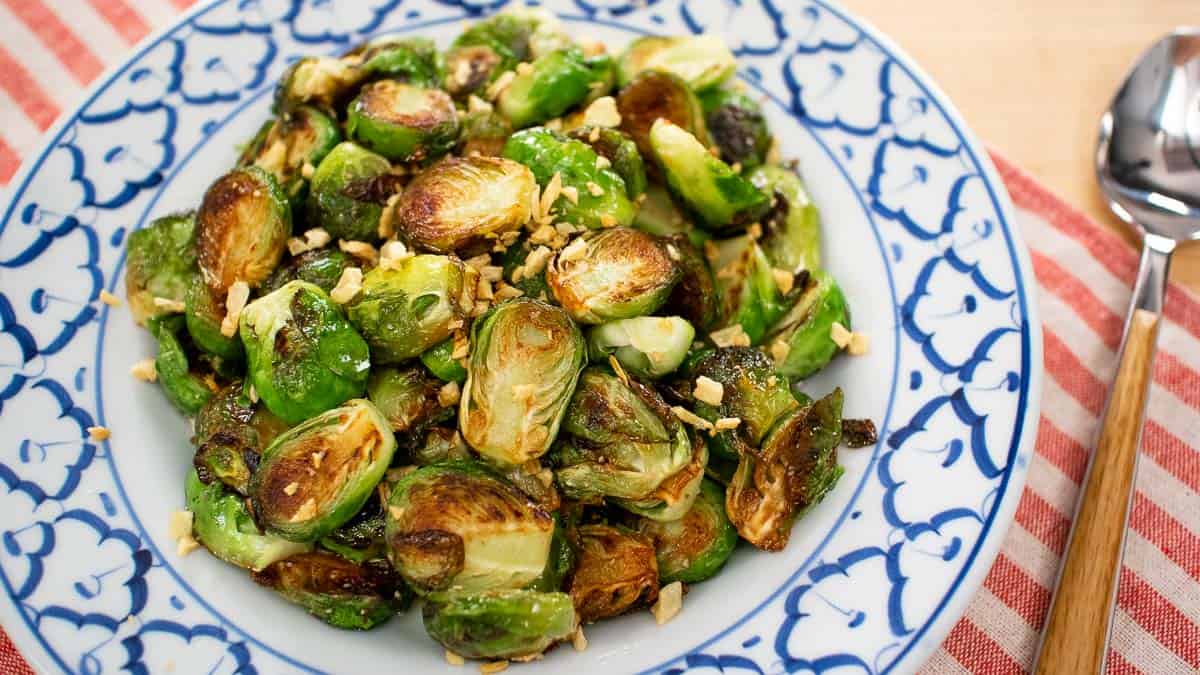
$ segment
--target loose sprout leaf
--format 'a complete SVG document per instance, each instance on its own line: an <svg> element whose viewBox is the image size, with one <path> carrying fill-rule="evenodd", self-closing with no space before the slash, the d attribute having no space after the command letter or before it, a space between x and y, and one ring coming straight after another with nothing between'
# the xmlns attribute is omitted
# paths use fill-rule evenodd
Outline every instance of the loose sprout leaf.
<svg viewBox="0 0 1200 675"><path fill-rule="evenodd" d="M384 561L356 563L328 553L314 552L296 555L273 563L262 570L253 573L252 577L256 583L273 589L286 599L302 607L315 617L337 628L357 630L367 630L387 621L407 606L409 596L395 572Z"/></svg>
<svg viewBox="0 0 1200 675"><path fill-rule="evenodd" d="M125 280L127 297L135 322L144 325L147 320L164 314L165 310L155 305L154 297L183 301L188 287L196 273L196 254L194 237L195 219L193 214L188 213L158 218L146 227L131 233L128 239Z"/></svg>
<svg viewBox="0 0 1200 675"><path fill-rule="evenodd" d="M850 318L845 298L840 288L829 274L822 273L806 275L806 284L799 298L790 309L771 330L766 339L767 344L783 343L787 346L775 368L779 373L788 377L805 378L812 376L830 362L840 350L831 335L834 324L849 328Z"/></svg>
<svg viewBox="0 0 1200 675"><path fill-rule="evenodd" d="M193 514L193 531L196 539L218 558L235 565L252 570L260 570L275 562L311 550L311 543L295 542L262 532L251 517L243 497L227 490L221 483L204 484L192 470L186 480L186 497L188 508Z"/></svg>

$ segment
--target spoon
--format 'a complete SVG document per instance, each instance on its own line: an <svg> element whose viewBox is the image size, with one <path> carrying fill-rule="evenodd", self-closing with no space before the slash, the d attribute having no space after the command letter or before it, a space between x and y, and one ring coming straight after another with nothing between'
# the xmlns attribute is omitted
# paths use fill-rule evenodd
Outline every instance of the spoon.
<svg viewBox="0 0 1200 675"><path fill-rule="evenodd" d="M1098 440L1088 466L1064 560L1035 668L1035 673L1095 673L1103 671L1137 463L1138 451L1171 257L1178 245L1200 238L1200 28L1179 29L1150 48L1132 70L1102 119L1096 162L1098 179L1113 211L1142 237L1141 259L1121 345L1117 375L1108 399Z"/></svg>

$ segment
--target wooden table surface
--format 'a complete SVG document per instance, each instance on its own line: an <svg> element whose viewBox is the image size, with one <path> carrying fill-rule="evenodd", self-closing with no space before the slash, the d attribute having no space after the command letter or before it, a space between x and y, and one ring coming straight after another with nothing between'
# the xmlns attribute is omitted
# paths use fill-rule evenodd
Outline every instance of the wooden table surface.
<svg viewBox="0 0 1200 675"><path fill-rule="evenodd" d="M1200 25L1200 3L1195 0L985 0L977 3L958 0L842 0L846 6L896 40L944 89L980 138L1050 186L1059 194L1098 221L1122 233L1133 244L1137 239L1109 212L1095 182L1093 169L1098 120L1131 65L1152 42L1179 25ZM1200 293L1200 245L1194 245L1176 256L1171 277Z"/></svg>

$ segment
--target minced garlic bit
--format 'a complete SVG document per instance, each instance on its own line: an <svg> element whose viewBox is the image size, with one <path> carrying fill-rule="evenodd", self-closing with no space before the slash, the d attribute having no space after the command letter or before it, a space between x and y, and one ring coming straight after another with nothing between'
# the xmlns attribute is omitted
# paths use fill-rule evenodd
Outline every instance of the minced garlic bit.
<svg viewBox="0 0 1200 675"><path fill-rule="evenodd" d="M719 418L714 424L714 429L717 431L722 431L735 429L739 427L742 420L736 417L729 417L725 418Z"/></svg>
<svg viewBox="0 0 1200 675"><path fill-rule="evenodd" d="M494 297L493 285L485 279L479 278L476 287L476 297L481 300L492 300Z"/></svg>
<svg viewBox="0 0 1200 675"><path fill-rule="evenodd" d="M168 525L168 535L173 540L177 540L191 535L194 521L194 514L189 510L175 510L170 515Z"/></svg>
<svg viewBox="0 0 1200 675"><path fill-rule="evenodd" d="M491 104L475 95L473 94L469 96L467 108L469 113L489 113L493 112L494 108ZM464 60L461 64L467 64Z"/></svg>
<svg viewBox="0 0 1200 675"><path fill-rule="evenodd" d="M379 253L375 247L369 243L361 241L355 241L339 240L339 248L343 251L355 257L368 261L374 265L378 260Z"/></svg>
<svg viewBox="0 0 1200 675"><path fill-rule="evenodd" d="M774 387L778 381L777 376L772 375L768 378L767 383L769 387Z"/></svg>
<svg viewBox="0 0 1200 675"><path fill-rule="evenodd" d="M651 609L657 624L662 625L668 622L678 614L682 607L682 584L678 580L665 586L660 589L658 598Z"/></svg>
<svg viewBox="0 0 1200 675"><path fill-rule="evenodd" d="M240 314L244 308L249 298L250 290L247 283L239 280L230 286L226 299L226 314L221 323L220 332L226 337L232 337L237 333Z"/></svg>
<svg viewBox="0 0 1200 675"><path fill-rule="evenodd" d="M518 75L522 75L522 76L531 74L533 71L533 67L531 63L527 62L520 62L516 67L515 71Z"/></svg>
<svg viewBox="0 0 1200 675"><path fill-rule="evenodd" d="M516 73L512 71L506 71L499 76L485 91L485 96L488 101L495 101L512 83L516 76Z"/></svg>
<svg viewBox="0 0 1200 675"><path fill-rule="evenodd" d="M795 276L786 270L776 268L771 271L776 285L782 294L787 294L793 289L795 281Z"/></svg>
<svg viewBox="0 0 1200 675"><path fill-rule="evenodd" d="M847 349L847 353L853 356L858 356L865 355L869 350L870 341L868 335L858 332L853 332Z"/></svg>
<svg viewBox="0 0 1200 675"><path fill-rule="evenodd" d="M700 401L715 406L720 405L723 398L723 385L720 383L702 375L696 378L693 396Z"/></svg>
<svg viewBox="0 0 1200 675"><path fill-rule="evenodd" d="M529 278L541 273L553 256L553 252L547 247L543 246L539 246L528 254L523 266L525 278Z"/></svg>
<svg viewBox="0 0 1200 675"><path fill-rule="evenodd" d="M702 430L709 431L714 428L711 423L681 406L673 406L671 409L674 415L681 421Z"/></svg>
<svg viewBox="0 0 1200 675"><path fill-rule="evenodd" d="M730 167L733 172L737 174L741 174L743 170L743 166L740 162L736 162L730 166Z"/></svg>
<svg viewBox="0 0 1200 675"><path fill-rule="evenodd" d="M506 660L502 661L497 661L481 664L479 667L479 671L485 675L501 672L505 670L509 667L509 662Z"/></svg>
<svg viewBox="0 0 1200 675"><path fill-rule="evenodd" d="M310 250L322 248L330 243L332 239L330 234L324 228L312 228L303 233Z"/></svg>
<svg viewBox="0 0 1200 675"><path fill-rule="evenodd" d="M250 384L247 389L247 396L252 403L259 403L259 398L255 386L252 384Z"/></svg>
<svg viewBox="0 0 1200 675"><path fill-rule="evenodd" d="M96 441L103 441L108 439L111 435L110 430L103 426L90 426L86 428L90 439Z"/></svg>
<svg viewBox="0 0 1200 675"><path fill-rule="evenodd" d="M614 128L619 127L622 121L615 99L611 96L604 96L592 102L585 110L583 116L583 125L588 126Z"/></svg>
<svg viewBox="0 0 1200 675"><path fill-rule="evenodd" d="M534 244L550 244L558 234L556 228L548 224L538 226L538 228L529 237L530 242Z"/></svg>
<svg viewBox="0 0 1200 675"><path fill-rule="evenodd" d="M559 252L558 259L559 263L571 262L582 259L585 255L587 250L587 242L582 238L577 238Z"/></svg>
<svg viewBox="0 0 1200 675"><path fill-rule="evenodd" d="M563 187L561 173L556 171L547 184L541 195L539 205L539 213L542 218L550 215L550 210L561 194Z"/></svg>
<svg viewBox="0 0 1200 675"><path fill-rule="evenodd" d="M600 216L601 227L608 228L616 227L619 223L615 217L610 214L606 213L602 213Z"/></svg>
<svg viewBox="0 0 1200 675"><path fill-rule="evenodd" d="M579 198L579 193L577 188L573 186L564 186L561 191L563 196L577 206Z"/></svg>
<svg viewBox="0 0 1200 675"><path fill-rule="evenodd" d="M131 375L135 378L147 382L155 382L157 379L157 373L154 358L144 358L134 363L130 370Z"/></svg>
<svg viewBox="0 0 1200 675"><path fill-rule="evenodd" d="M470 346L468 338L464 330L454 333L453 344L453 348L451 358L457 360L465 357L469 355L469 350Z"/></svg>
<svg viewBox="0 0 1200 675"><path fill-rule="evenodd" d="M588 139L590 143L594 144L599 142L601 134L601 129L597 126L593 127L589 133L589 137Z"/></svg>
<svg viewBox="0 0 1200 675"><path fill-rule="evenodd" d="M330 298L336 303L341 304L345 304L351 301L361 292L363 276L361 268L355 267L349 267L344 269L342 274L336 286L330 293Z"/></svg>
<svg viewBox="0 0 1200 675"><path fill-rule="evenodd" d="M327 452L328 451L318 451L310 454L310 459L314 469L319 469Z"/></svg>
<svg viewBox="0 0 1200 675"><path fill-rule="evenodd" d="M560 117L554 118L545 122L543 126L547 129L554 131L561 131L563 128L563 119Z"/></svg>
<svg viewBox="0 0 1200 675"><path fill-rule="evenodd" d="M291 496L295 494L298 490L299 486L298 482L293 481L283 488L283 491L286 495Z"/></svg>
<svg viewBox="0 0 1200 675"><path fill-rule="evenodd" d="M597 184L589 181L586 186L589 193L593 196L598 197L606 194L603 188Z"/></svg>
<svg viewBox="0 0 1200 675"><path fill-rule="evenodd" d="M153 299L153 303L156 308L163 310L168 313L183 313L185 310L185 304L180 301L156 296Z"/></svg>
<svg viewBox="0 0 1200 675"><path fill-rule="evenodd" d="M615 355L610 354L608 357L608 361L610 366L621 381L628 386L630 381L628 376L620 362Z"/></svg>
<svg viewBox="0 0 1200 675"><path fill-rule="evenodd" d="M524 291L518 288L512 286L505 283L500 283L494 291L494 297L497 302L501 302L524 295Z"/></svg>
<svg viewBox="0 0 1200 675"><path fill-rule="evenodd" d="M394 223L395 215L395 207L401 196L401 192L395 192L388 199L380 213L377 229L377 233L380 238L387 239L391 237L395 234L395 227Z"/></svg>
<svg viewBox="0 0 1200 675"><path fill-rule="evenodd" d="M449 650L445 650L445 661L450 665L457 666L461 666L465 664L465 659L461 656Z"/></svg>
<svg viewBox="0 0 1200 675"><path fill-rule="evenodd" d="M290 255L297 256L307 251L308 247L307 242L298 237L290 237L287 242L287 247Z"/></svg>
<svg viewBox="0 0 1200 675"><path fill-rule="evenodd" d="M832 340L839 348L844 349L849 346L853 333L839 322L835 322L831 325L830 336Z"/></svg>
<svg viewBox="0 0 1200 675"><path fill-rule="evenodd" d="M300 522L311 519L316 516L316 505L315 498L310 498L304 502L298 510L294 513L290 519L291 522Z"/></svg>
<svg viewBox="0 0 1200 675"><path fill-rule="evenodd" d="M786 360L787 357L790 352L790 345L786 342L782 340L777 340L770 346L770 353L775 363L779 364Z"/></svg>
<svg viewBox="0 0 1200 675"><path fill-rule="evenodd" d="M595 165L597 169L606 169L611 167L611 161L606 157L602 155L598 155L596 160Z"/></svg>
<svg viewBox="0 0 1200 675"><path fill-rule="evenodd" d="M741 346L746 347L750 346L751 342L749 337L740 324L732 324L734 325L713 332L709 334L710 339L719 347Z"/></svg>
<svg viewBox="0 0 1200 675"><path fill-rule="evenodd" d="M575 650L579 652L582 652L586 650L588 646L588 642L584 634L582 626L578 626L572 637L572 644Z"/></svg>
<svg viewBox="0 0 1200 675"><path fill-rule="evenodd" d="M315 171L314 165L306 161L301 168L301 175L306 179L311 179Z"/></svg>
<svg viewBox="0 0 1200 675"><path fill-rule="evenodd" d="M379 267L384 270L397 269L400 263L410 258L414 257L414 253L408 249L406 245L402 242L397 240L390 240L383 245L380 250Z"/></svg>
<svg viewBox="0 0 1200 675"><path fill-rule="evenodd" d="M481 270L486 266L491 265L491 256L485 252L467 259L464 261L467 265L476 269L477 270Z"/></svg>
<svg viewBox="0 0 1200 675"><path fill-rule="evenodd" d="M200 547L199 542L190 535L188 535L179 539L177 545L177 555L180 557L184 557Z"/></svg>
<svg viewBox="0 0 1200 675"><path fill-rule="evenodd" d="M101 290L99 293L99 300L106 305L112 307L117 307L121 305L121 299L106 290Z"/></svg>

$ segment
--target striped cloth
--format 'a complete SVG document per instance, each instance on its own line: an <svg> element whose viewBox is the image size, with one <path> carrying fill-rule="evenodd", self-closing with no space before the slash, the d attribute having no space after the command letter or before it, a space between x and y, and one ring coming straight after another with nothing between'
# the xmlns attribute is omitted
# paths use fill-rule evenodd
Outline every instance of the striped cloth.
<svg viewBox="0 0 1200 675"><path fill-rule="evenodd" d="M1045 322L1046 385L1035 456L1014 524L978 596L924 669L928 673L1016 673L1028 670L1050 599L1050 589L1069 527L1070 514L1114 368L1126 306L1138 256L1120 239L1095 225L1000 157L994 158L1014 200L1040 286L1041 314ZM1174 286L1168 294L1167 320L1162 329L1129 535L1118 596L1115 633L1108 663L1113 673L1195 673L1200 667L1200 414L1200 300ZM41 133L78 100L82 88L154 28L167 23L193 0L0 0L0 187L11 179L21 160L38 146ZM32 673L0 630L0 673Z"/></svg>

